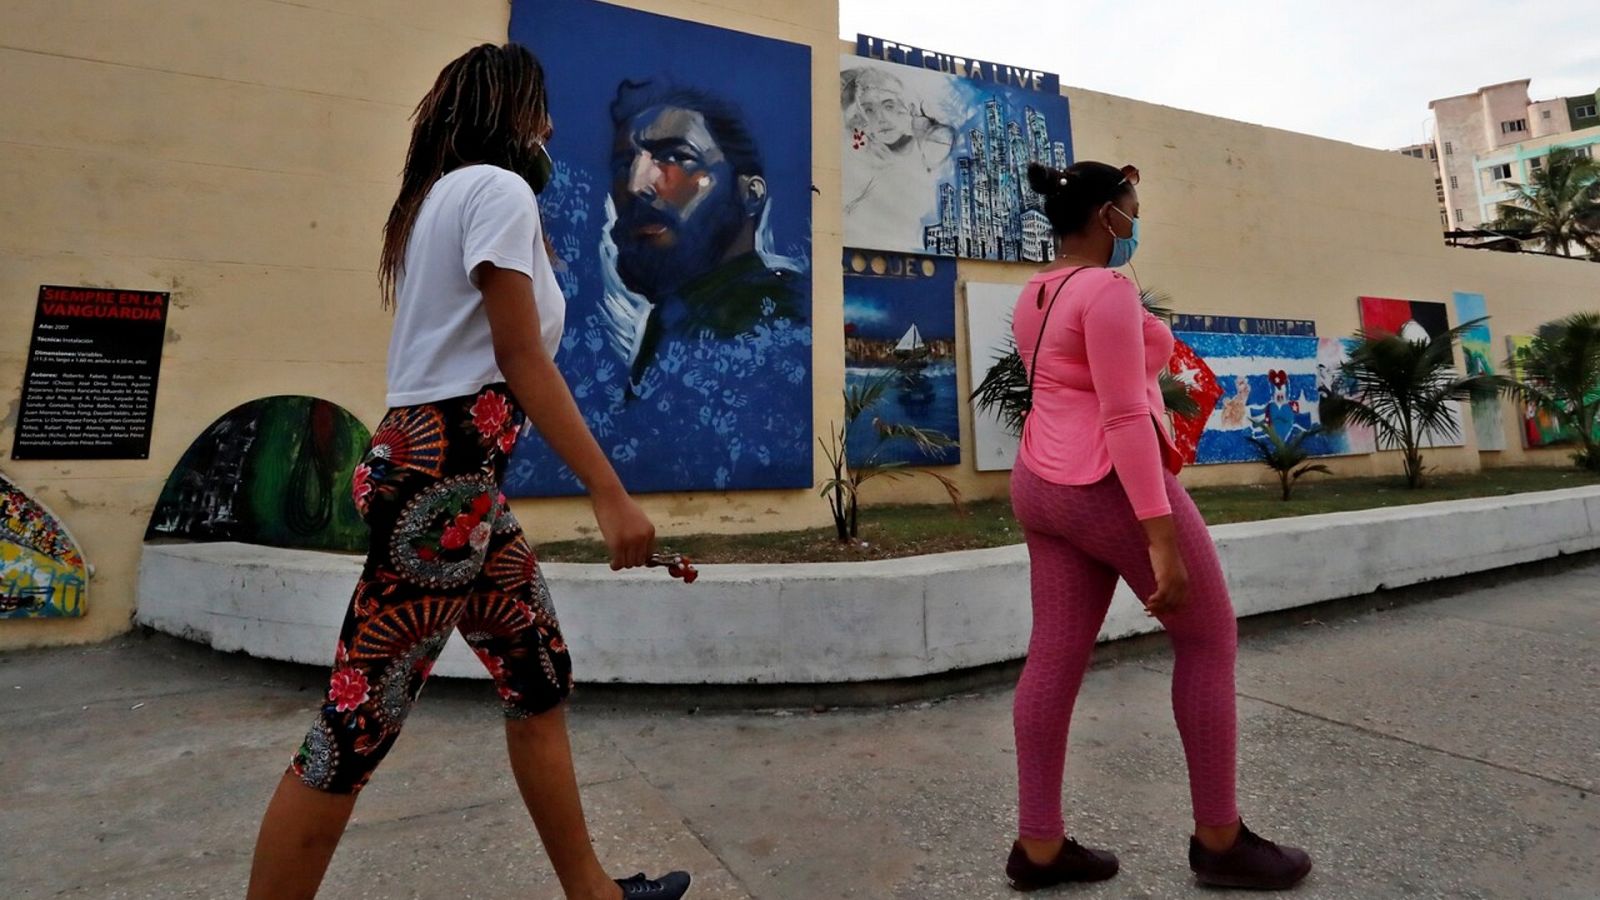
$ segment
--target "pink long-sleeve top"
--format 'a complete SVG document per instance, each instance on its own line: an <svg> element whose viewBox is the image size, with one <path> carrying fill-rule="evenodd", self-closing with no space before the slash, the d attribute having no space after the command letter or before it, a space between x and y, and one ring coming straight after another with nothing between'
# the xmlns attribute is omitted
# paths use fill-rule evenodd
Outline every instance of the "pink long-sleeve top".
<svg viewBox="0 0 1600 900"><path fill-rule="evenodd" d="M1142 306L1137 289L1126 277L1107 269L1086 268L1074 274L1061 291L1046 324L1045 316L1053 295L1073 270L1063 269L1039 273L1024 287L1013 315L1013 333L1025 367L1034 368L1033 404L1021 438L1020 459L1043 480L1064 485L1083 485L1098 482L1114 469L1140 520L1170 515L1163 471L1179 472L1183 461L1166 430L1165 407L1157 377L1172 355L1175 339L1167 326ZM1035 344L1040 344L1041 324L1045 328L1035 364Z"/></svg>

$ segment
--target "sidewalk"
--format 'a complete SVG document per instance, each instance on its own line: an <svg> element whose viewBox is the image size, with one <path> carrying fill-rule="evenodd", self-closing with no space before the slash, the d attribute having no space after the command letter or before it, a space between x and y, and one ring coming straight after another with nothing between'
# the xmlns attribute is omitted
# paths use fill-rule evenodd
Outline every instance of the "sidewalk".
<svg viewBox="0 0 1600 900"><path fill-rule="evenodd" d="M1319 867L1296 897L1600 899L1600 564L1389 611L1350 615L1247 638L1240 653L1241 806L1257 831L1307 845ZM778 714L611 711L580 705L572 715L584 793L602 856L619 874L677 866L696 872L695 899L1010 898L1000 872L1016 807L1008 690L884 710ZM228 657L166 638L130 637L107 645L0 656L0 898L239 898L256 825L264 804L320 697L322 671ZM432 684L390 759L365 794L322 896L329 898L539 898L560 896L504 764L496 707L486 684ZM1218 897L1194 888L1184 863L1187 792L1180 749L1167 705L1168 657L1156 655L1091 671L1075 719L1067 788L1069 825L1084 841L1119 851L1124 873L1106 885L1053 894L1102 898Z"/></svg>

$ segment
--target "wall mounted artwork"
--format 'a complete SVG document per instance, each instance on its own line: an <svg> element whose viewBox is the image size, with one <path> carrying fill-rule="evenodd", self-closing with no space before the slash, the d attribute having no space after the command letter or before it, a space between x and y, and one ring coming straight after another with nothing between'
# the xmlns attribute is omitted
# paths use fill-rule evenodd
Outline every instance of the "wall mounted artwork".
<svg viewBox="0 0 1600 900"><path fill-rule="evenodd" d="M1198 462L1199 445L1207 424L1219 401L1225 392L1212 369L1194 349L1181 340L1175 340L1173 355L1169 361L1168 371L1185 386L1188 397L1200 410L1199 415L1191 417L1170 416L1172 438L1186 465Z"/></svg>
<svg viewBox="0 0 1600 900"><path fill-rule="evenodd" d="M932 53L861 35L855 55L841 56L841 114L843 118L843 187L845 245L900 252L995 260L1039 262L1053 258L1053 244L1041 197L1028 186L1026 174L1030 161L1063 168L1072 161L1068 106L1055 77L1014 67Z"/></svg>
<svg viewBox="0 0 1600 900"><path fill-rule="evenodd" d="M368 447L371 432L355 417L334 403L306 396L284 395L253 400L226 413L194 440L168 478L147 529L146 539L177 539L195 541L236 541L274 546L339 551L365 551L368 532L351 498L351 475Z"/></svg>
<svg viewBox="0 0 1600 900"><path fill-rule="evenodd" d="M0 473L0 619L79 617L85 614L89 570L78 544L57 515Z"/></svg>
<svg viewBox="0 0 1600 900"><path fill-rule="evenodd" d="M964 288L967 335L969 384L975 386L982 383L990 368L998 361L1016 350L1010 321L1022 287L1022 284L966 282ZM1014 467L1020 439L993 410L984 410L969 401L973 426L974 464L978 471L1007 471Z"/></svg>
<svg viewBox="0 0 1600 900"><path fill-rule="evenodd" d="M1176 338L1192 349L1209 367L1220 390L1195 448L1195 462L1202 464L1252 462L1259 459L1256 441L1267 437L1267 422L1285 441L1303 432L1316 431L1301 446L1314 457L1366 451L1353 447L1349 434L1321 430L1318 364L1321 345L1313 322L1302 320L1254 319L1225 316L1177 315L1172 324Z"/></svg>
<svg viewBox="0 0 1600 900"><path fill-rule="evenodd" d="M1518 406L1523 446L1529 449L1537 449L1560 445L1573 441L1575 436L1571 430L1562 427L1561 423L1547 410L1530 403L1520 402ZM1528 350L1534 340L1530 335L1507 336L1506 341L1509 359L1515 360ZM1514 368L1511 374L1515 378L1522 377L1520 371Z"/></svg>
<svg viewBox="0 0 1600 900"><path fill-rule="evenodd" d="M846 388L875 385L882 389L882 399L853 422L847 441L852 466L864 464L869 453L877 463L898 462L922 466L955 465L961 459L955 313L955 264L954 260L848 250L844 251L844 291ZM907 425L941 434L956 443L925 450L906 438L878 441L878 424Z"/></svg>
<svg viewBox="0 0 1600 900"><path fill-rule="evenodd" d="M628 488L636 492L810 487L813 482L811 223L811 48L589 0L514 0L509 36L534 50L545 68L556 135L549 148L556 164L554 178L538 199L567 305L566 330L557 358L588 424ZM582 491L576 478L535 433L522 439L507 472L506 493L516 496L573 495Z"/></svg>
<svg viewBox="0 0 1600 900"><path fill-rule="evenodd" d="M1343 367L1348 360L1350 351L1358 343L1355 338L1320 337L1318 341L1317 370L1317 388L1319 401L1334 396L1352 400L1359 394L1353 379L1345 374ZM1376 433L1371 426L1346 423L1340 430L1324 432L1328 445L1328 452L1333 455L1356 455L1374 453L1377 449Z"/></svg>
<svg viewBox="0 0 1600 900"><path fill-rule="evenodd" d="M1507 448L1500 400L1496 397L1472 401L1471 409L1478 451L1500 451ZM1492 340L1489 323L1485 321L1467 330L1461 337L1461 346L1465 360L1465 372L1466 376L1493 375L1499 370L1493 358ZM1453 297L1458 322L1463 324L1488 317L1485 298L1482 294L1456 292Z"/></svg>
<svg viewBox="0 0 1600 900"><path fill-rule="evenodd" d="M1363 332L1369 334L1385 334L1396 335L1414 341L1425 342L1450 330L1446 305L1438 302L1369 297L1361 297L1358 301ZM1424 437L1423 445L1428 448L1463 446L1461 437L1459 404L1454 414L1458 437L1429 431Z"/></svg>

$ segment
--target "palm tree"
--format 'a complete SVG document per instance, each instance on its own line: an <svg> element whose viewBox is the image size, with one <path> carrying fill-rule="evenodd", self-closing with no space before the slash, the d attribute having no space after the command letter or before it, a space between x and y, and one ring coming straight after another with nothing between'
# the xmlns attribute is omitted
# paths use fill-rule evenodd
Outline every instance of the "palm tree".
<svg viewBox="0 0 1600 900"><path fill-rule="evenodd" d="M1292 487L1301 478L1310 473L1333 475L1332 471L1325 465L1319 464L1301 465L1312 455L1302 446L1305 441L1321 431L1320 426L1298 431L1286 440L1279 435L1270 420L1262 419L1253 423L1265 432L1267 438L1253 437L1252 439L1263 463L1277 474L1280 480L1282 501L1291 500Z"/></svg>
<svg viewBox="0 0 1600 900"><path fill-rule="evenodd" d="M1511 184L1517 195L1513 202L1500 204L1500 215L1493 228L1526 233L1539 242L1547 252L1571 256L1574 244L1594 256L1600 256L1600 164L1567 148L1552 148L1544 166L1534 172L1528 184Z"/></svg>
<svg viewBox="0 0 1600 900"><path fill-rule="evenodd" d="M1386 333L1359 334L1343 370L1355 387L1355 397L1328 396L1322 401L1323 426L1335 431L1349 421L1375 429L1379 450L1402 450L1408 488L1419 488L1426 482L1421 446L1429 436L1454 441L1461 439L1457 403L1468 400L1487 399L1512 388L1512 380L1496 375L1461 376L1454 368L1454 349L1463 333L1488 320L1476 319L1421 342Z"/></svg>
<svg viewBox="0 0 1600 900"><path fill-rule="evenodd" d="M1551 413L1562 426L1562 430L1575 435L1582 448L1573 457L1580 467L1600 472L1600 313L1576 313L1541 327L1530 345L1513 355L1506 365L1519 379L1513 390L1518 397Z"/></svg>
<svg viewBox="0 0 1600 900"><path fill-rule="evenodd" d="M891 424L874 417L875 442L856 465L850 463L849 431L855 422L882 401L890 388L905 372L898 366L864 382L847 387L844 393L845 424L832 433L827 443L819 442L833 472L833 477L824 482L819 494L828 501L839 542L849 542L858 538L861 485L879 475L893 481L921 474L935 479L944 487L957 511L961 511L960 490L950 478L929 469L915 468L905 462L881 461L882 452L893 442L909 440L925 453L954 445L956 441L944 433L904 424Z"/></svg>
<svg viewBox="0 0 1600 900"><path fill-rule="evenodd" d="M979 410L995 412L1010 433L1019 435L1031 405L1031 395L1026 368L1013 341L1008 341L1006 350L999 355L971 396ZM1160 384L1166 408L1175 415L1184 418L1192 418L1200 414L1199 406L1188 394L1186 386L1169 373L1163 370L1160 374ZM1166 320L1171 319L1170 295L1146 288L1140 292L1140 300L1148 311Z"/></svg>

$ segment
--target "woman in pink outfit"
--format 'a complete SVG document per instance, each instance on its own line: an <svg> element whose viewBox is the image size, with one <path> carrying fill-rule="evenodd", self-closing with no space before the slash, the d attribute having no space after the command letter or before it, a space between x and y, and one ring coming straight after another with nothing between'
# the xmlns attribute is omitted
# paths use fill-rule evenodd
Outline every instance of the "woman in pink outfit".
<svg viewBox="0 0 1600 900"><path fill-rule="evenodd" d="M1190 841L1190 864L1201 883L1221 887L1283 889L1298 883L1312 868L1306 852L1261 839L1242 825L1235 803L1236 723L1234 672L1237 643L1235 618L1215 549L1200 513L1175 477L1183 463L1166 429L1158 374L1168 363L1175 341L1164 323L1143 308L1135 284L1112 270L1129 262L1139 241L1138 170L1082 161L1064 170L1030 165L1030 185L1041 195L1057 241L1057 260L1035 276L1022 291L1013 319L1016 344L1029 373L1033 396L1012 481L1012 504L1025 532L1031 562L1033 625L1028 658L1017 689L1014 710L1019 772L1019 835L1007 865L1007 877L1019 891L1113 877L1119 868L1114 854L1084 847L1066 836L1060 805L1070 715L1117 581L1124 579L1171 636L1175 657L1172 702L1187 761L1196 828Z"/></svg>

